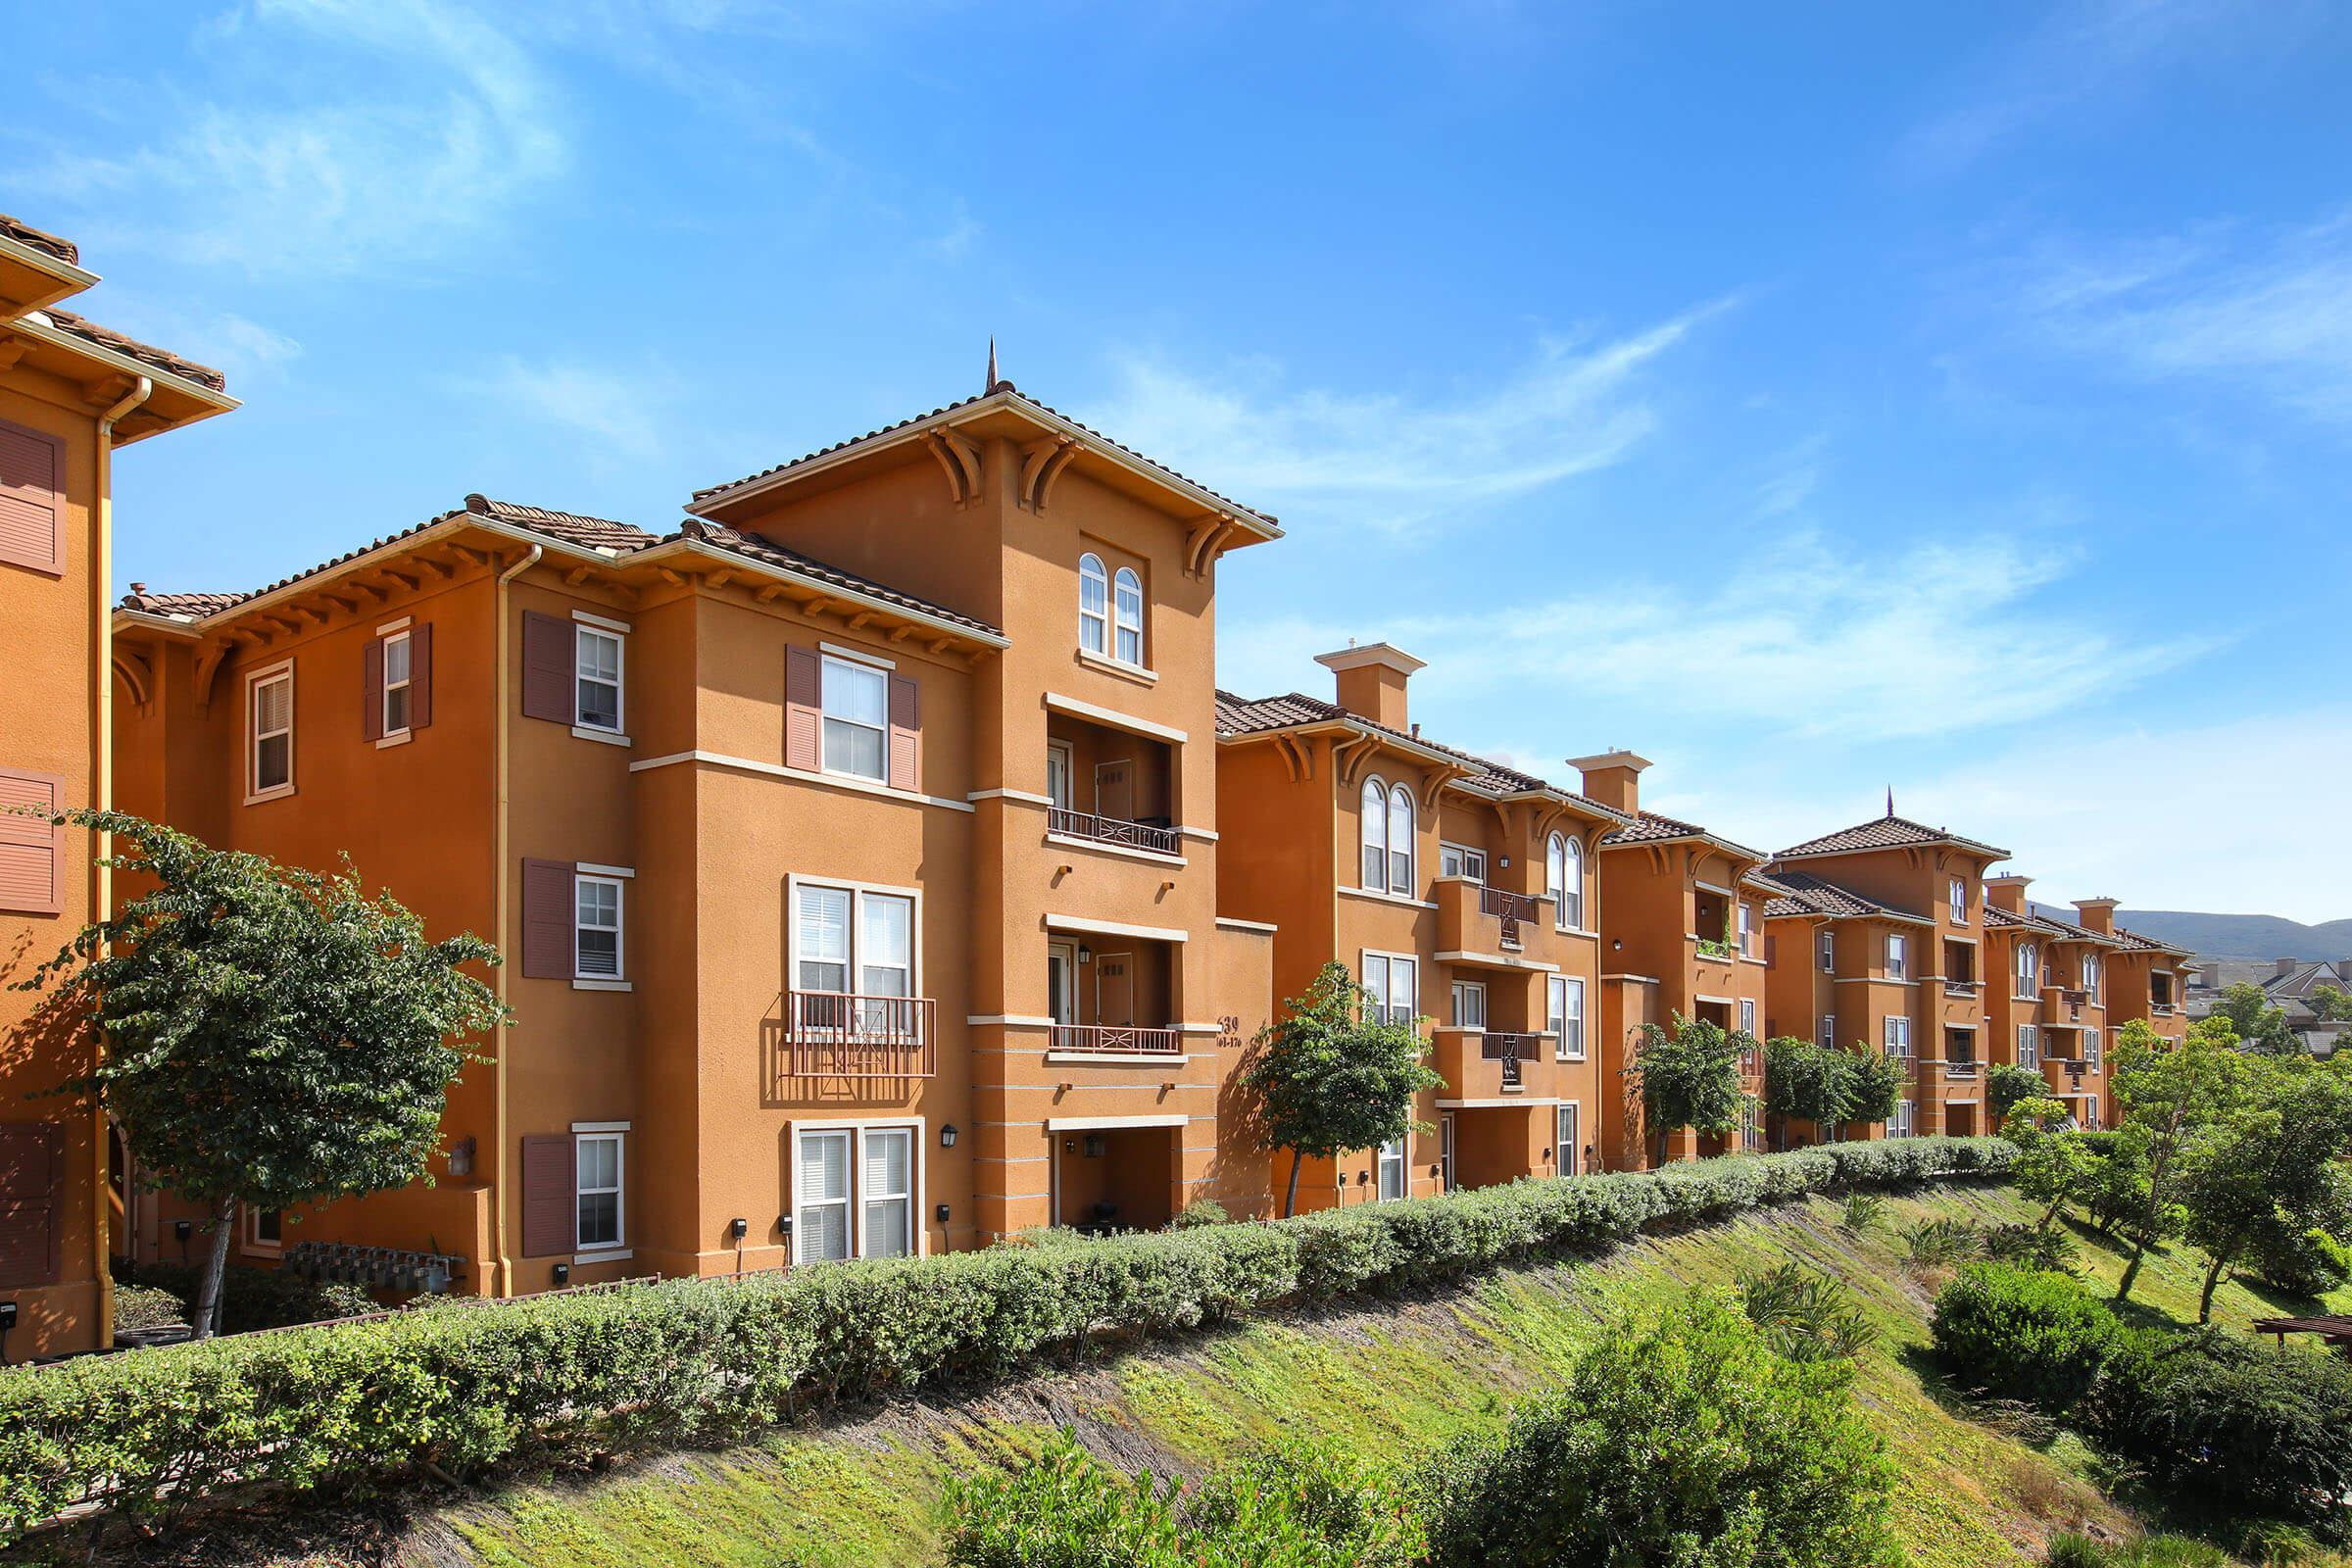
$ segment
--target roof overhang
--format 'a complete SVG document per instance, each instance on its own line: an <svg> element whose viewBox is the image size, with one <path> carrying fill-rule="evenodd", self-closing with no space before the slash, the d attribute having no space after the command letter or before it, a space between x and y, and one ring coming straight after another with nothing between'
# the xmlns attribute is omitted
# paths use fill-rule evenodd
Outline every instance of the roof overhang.
<svg viewBox="0 0 2352 1568"><path fill-rule="evenodd" d="M0 341L12 334L27 346L20 362L71 381L90 384L90 397L98 399L106 385L122 378L147 378L153 387L147 400L117 423L114 444L121 446L240 407L239 401L228 394L67 332L34 314L0 320Z"/></svg>
<svg viewBox="0 0 2352 1568"><path fill-rule="evenodd" d="M84 290L99 282L98 275L76 265L0 231L0 313L12 315L53 304Z"/></svg>

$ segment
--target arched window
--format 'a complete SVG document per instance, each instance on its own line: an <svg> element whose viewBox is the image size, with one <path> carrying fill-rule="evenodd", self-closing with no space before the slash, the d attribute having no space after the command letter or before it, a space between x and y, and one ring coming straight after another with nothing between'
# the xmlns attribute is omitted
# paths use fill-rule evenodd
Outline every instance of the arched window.
<svg viewBox="0 0 2352 1568"><path fill-rule="evenodd" d="M1079 626L1082 650L1102 655L1108 654L1108 631L1109 610L1108 578L1102 560L1091 553L1082 554L1079 564L1080 584Z"/></svg>
<svg viewBox="0 0 2352 1568"><path fill-rule="evenodd" d="M1413 891L1414 807L1412 795L1402 784L1390 788L1387 831L1390 892L1408 895Z"/></svg>
<svg viewBox="0 0 2352 1568"><path fill-rule="evenodd" d="M2019 996L2033 996L2037 990L2038 956L2036 947L2029 942L2021 942L2017 950L2016 968Z"/></svg>
<svg viewBox="0 0 2352 1568"><path fill-rule="evenodd" d="M1554 833L1547 844L1547 890L1554 900L1555 923L1561 929L1584 929L1583 895L1584 886L1581 843L1571 837Z"/></svg>
<svg viewBox="0 0 2352 1568"><path fill-rule="evenodd" d="M1123 662L1140 665L1144 663L1143 598L1140 577L1132 568L1121 567L1116 575L1114 601L1115 632L1115 658Z"/></svg>
<svg viewBox="0 0 2352 1568"><path fill-rule="evenodd" d="M1363 786L1361 800L1361 854L1360 886L1368 890L1381 890L1387 886L1387 795L1385 783L1376 775L1367 779Z"/></svg>

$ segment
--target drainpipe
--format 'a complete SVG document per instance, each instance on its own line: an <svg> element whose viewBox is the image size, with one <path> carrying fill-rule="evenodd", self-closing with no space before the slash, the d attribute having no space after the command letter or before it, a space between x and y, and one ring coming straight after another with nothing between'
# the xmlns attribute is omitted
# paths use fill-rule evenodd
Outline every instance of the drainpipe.
<svg viewBox="0 0 2352 1568"><path fill-rule="evenodd" d="M515 563L500 572L495 582L496 651L494 696L497 715L494 777L494 941L504 950L510 923L509 822L511 724L510 678L512 632L508 610L510 584L541 560L544 547L533 543ZM506 1216L510 1186L505 1158L508 1152L509 1042L502 1035L495 1051L494 1167L499 1175L492 1199L493 1296L503 1298L514 1294ZM496 998L503 1007L508 999L510 964L503 963L493 971Z"/></svg>
<svg viewBox="0 0 2352 1568"><path fill-rule="evenodd" d="M93 621L93 807L102 811L112 808L112 629L110 609L112 558L111 450L117 421L147 402L153 391L152 378L140 374L126 394L100 416L96 428L90 571ZM106 1198L111 1177L107 1122L103 1110L91 1110L93 1197L92 1223L93 1272L97 1286L99 1348L113 1344L114 1314L110 1265L111 1248ZM92 920L101 922L111 915L111 870L103 863L111 854L111 835L97 835L92 893ZM93 1061L102 1047L93 1039ZM129 1193L126 1171L126 1223Z"/></svg>

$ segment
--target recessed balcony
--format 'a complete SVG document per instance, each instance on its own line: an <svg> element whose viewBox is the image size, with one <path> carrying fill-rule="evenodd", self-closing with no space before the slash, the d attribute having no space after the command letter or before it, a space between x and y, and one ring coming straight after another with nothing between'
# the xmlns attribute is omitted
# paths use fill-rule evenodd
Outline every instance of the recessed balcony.
<svg viewBox="0 0 2352 1568"><path fill-rule="evenodd" d="M1173 826L1160 822L1148 822L1053 806L1048 812L1049 833L1102 845L1172 857L1180 854L1181 836Z"/></svg>
<svg viewBox="0 0 2352 1568"><path fill-rule="evenodd" d="M1440 1097L1451 1100L1476 1100L1527 1092L1538 1064L1549 1059L1553 1045L1549 1036L1535 1033L1447 1026L1438 1029L1434 1065L1447 1083Z"/></svg>

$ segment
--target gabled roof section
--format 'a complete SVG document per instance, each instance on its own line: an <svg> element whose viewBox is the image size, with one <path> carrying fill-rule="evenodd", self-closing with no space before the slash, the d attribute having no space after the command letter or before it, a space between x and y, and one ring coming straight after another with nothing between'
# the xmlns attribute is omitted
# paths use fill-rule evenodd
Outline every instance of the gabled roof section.
<svg viewBox="0 0 2352 1568"><path fill-rule="evenodd" d="M2008 858L2010 852L1954 833L1944 828L1933 827L1889 813L1885 816L1809 840L1779 852L1776 859L1847 854L1862 851L1940 845L1950 845L1995 859Z"/></svg>
<svg viewBox="0 0 2352 1568"><path fill-rule="evenodd" d="M2164 953L2185 957L2195 956L2194 950L2164 942L2118 926L2113 935L2127 951Z"/></svg>
<svg viewBox="0 0 2352 1568"><path fill-rule="evenodd" d="M1501 763L1366 719L1338 705L1296 693L1252 700L1219 689L1214 696L1218 738L1236 740L1303 726L1342 723L1460 763L1471 770L1448 786L1494 801L1527 794L1545 794L1564 800L1597 817L1623 823L1625 815L1596 801Z"/></svg>
<svg viewBox="0 0 2352 1568"><path fill-rule="evenodd" d="M1600 842L1603 849L1690 841L1709 843L1735 856L1764 862L1770 858L1765 853L1727 839L1699 825L1648 811L1642 811L1627 825L1604 836Z"/></svg>
<svg viewBox="0 0 2352 1568"><path fill-rule="evenodd" d="M778 545L762 537L700 518L688 517L677 537L695 539L764 564L776 566L870 598L874 598L995 636L996 628L984 621Z"/></svg>
<svg viewBox="0 0 2352 1568"><path fill-rule="evenodd" d="M2036 914L2018 914L1987 903L1984 909L1984 922L1987 930L2023 930L2050 938L2067 939L2070 934L2056 922Z"/></svg>
<svg viewBox="0 0 2352 1568"><path fill-rule="evenodd" d="M1935 923L1926 916L1900 909L1807 872L1784 869L1748 879L1780 891L1766 904L1766 916L1812 916L1833 919L1872 918L1929 925Z"/></svg>
<svg viewBox="0 0 2352 1568"><path fill-rule="evenodd" d="M78 314L52 305L29 315L26 319L45 320L60 331L99 349L104 349L217 393L225 392L225 378L222 372L97 324Z"/></svg>
<svg viewBox="0 0 2352 1568"><path fill-rule="evenodd" d="M1049 430L1074 438L1088 450L1203 507L1231 514L1237 523L1265 539L1280 538L1282 531L1275 516L1254 511L1019 392L1009 380L997 380L984 393L856 436L731 481L696 491L686 510L701 515L756 492L779 486L855 455L912 439L939 427L976 418L999 410L1008 410Z"/></svg>

